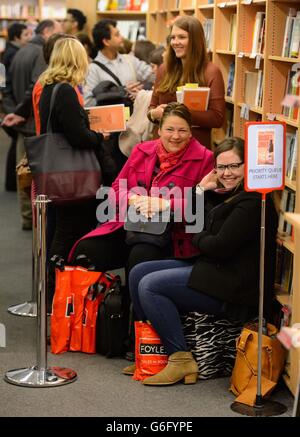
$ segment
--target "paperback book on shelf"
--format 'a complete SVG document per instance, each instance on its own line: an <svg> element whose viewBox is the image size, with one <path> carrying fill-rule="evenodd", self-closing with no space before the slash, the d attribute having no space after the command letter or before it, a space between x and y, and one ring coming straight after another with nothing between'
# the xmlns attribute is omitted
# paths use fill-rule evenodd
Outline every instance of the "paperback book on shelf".
<svg viewBox="0 0 300 437"><path fill-rule="evenodd" d="M122 103L117 105L112 105L100 106L85 108L89 118L90 125L90 129L95 131L118 132L126 130L125 111L125 107Z"/></svg>

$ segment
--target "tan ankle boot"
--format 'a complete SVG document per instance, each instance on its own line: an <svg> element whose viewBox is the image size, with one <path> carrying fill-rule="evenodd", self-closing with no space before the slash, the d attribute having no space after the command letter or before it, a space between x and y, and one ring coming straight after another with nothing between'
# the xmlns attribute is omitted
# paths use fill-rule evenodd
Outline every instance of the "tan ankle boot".
<svg viewBox="0 0 300 437"><path fill-rule="evenodd" d="M123 374L132 376L134 373L136 368L135 364L132 364L128 366L123 369L122 372Z"/></svg>
<svg viewBox="0 0 300 437"><path fill-rule="evenodd" d="M198 376L198 366L196 362L193 357L191 352L176 352L169 356L168 363L166 367L161 371L157 374L142 381L143 385L170 385L175 383L183 379L184 384L193 384L197 382Z"/></svg>

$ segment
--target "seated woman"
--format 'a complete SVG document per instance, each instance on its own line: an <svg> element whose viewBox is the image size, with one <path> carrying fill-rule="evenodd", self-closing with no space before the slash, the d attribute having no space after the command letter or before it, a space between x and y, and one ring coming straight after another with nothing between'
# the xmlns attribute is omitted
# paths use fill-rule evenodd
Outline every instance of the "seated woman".
<svg viewBox="0 0 300 437"><path fill-rule="evenodd" d="M146 385L171 385L183 379L185 383L193 383L197 381L198 366L186 344L179 315L194 311L207 314L218 315L243 322L257 315L259 294L260 229L261 195L255 192L247 192L243 190L244 168L244 141L235 137L223 141L215 151L215 169L203 178L196 188L196 195L204 196L204 230L193 237L193 244L201 252L195 263L183 260L166 260L141 263L132 269L129 276L129 287L135 313L139 320L149 320L159 335L169 357L167 366L159 373L142 381ZM266 224L265 283L265 308L270 310L270 302L273 292L275 264L277 222L277 214L271 198L267 197ZM126 374L133 374L134 364L122 370Z"/></svg>
<svg viewBox="0 0 300 437"><path fill-rule="evenodd" d="M183 223L175 223L172 227L170 238L163 247L157 246L153 238L153 243L145 243L127 244L127 233L124 229L124 218L121 213L126 212L129 204L147 217L158 211L165 211L170 207L175 214L177 208L182 207L183 198L161 198L153 194L153 189L165 187L166 191L166 196L176 191L182 193L185 187L191 188L213 168L213 154L194 139L191 133L191 117L187 108L182 104L174 102L166 107L160 123L160 139L144 142L136 145L121 172L112 185L111 192L116 201L114 217L108 221L99 225L96 229L83 237L72 249L69 260L74 261L78 255L85 254L95 266L98 271L106 271L126 266L128 271L136 264L143 261L161 259L172 256L183 258L191 257L199 252L192 244L192 234L185 235Z"/></svg>

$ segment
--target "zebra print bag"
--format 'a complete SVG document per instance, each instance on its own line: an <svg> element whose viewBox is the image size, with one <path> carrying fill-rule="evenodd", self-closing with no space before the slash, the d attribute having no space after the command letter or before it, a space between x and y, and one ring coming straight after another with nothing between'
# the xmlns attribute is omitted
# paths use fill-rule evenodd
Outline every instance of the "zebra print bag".
<svg viewBox="0 0 300 437"><path fill-rule="evenodd" d="M199 367L199 379L209 379L224 376L230 376L234 365L236 354L236 341L240 334L243 327L240 322L232 322L220 317L193 312L182 317L183 328L186 341Z"/></svg>

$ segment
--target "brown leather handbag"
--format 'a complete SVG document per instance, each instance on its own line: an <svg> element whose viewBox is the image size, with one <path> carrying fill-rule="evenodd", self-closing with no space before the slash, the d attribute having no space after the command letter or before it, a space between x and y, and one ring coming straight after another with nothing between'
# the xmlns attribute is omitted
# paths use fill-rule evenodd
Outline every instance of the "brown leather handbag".
<svg viewBox="0 0 300 437"><path fill-rule="evenodd" d="M231 385L230 389L237 397L235 401L248 405L253 406L256 400L257 386L257 367L258 353L258 334L257 323L252 324L247 324L243 329L237 341L237 353L234 367L231 378ZM286 352L277 338L277 328L271 324L267 324L267 330L268 334L262 336L262 363L261 386L261 393L263 397L271 393L275 387L284 368Z"/></svg>

